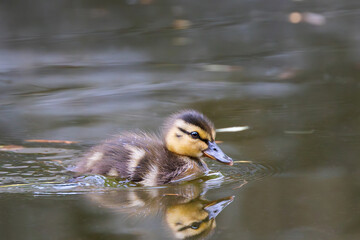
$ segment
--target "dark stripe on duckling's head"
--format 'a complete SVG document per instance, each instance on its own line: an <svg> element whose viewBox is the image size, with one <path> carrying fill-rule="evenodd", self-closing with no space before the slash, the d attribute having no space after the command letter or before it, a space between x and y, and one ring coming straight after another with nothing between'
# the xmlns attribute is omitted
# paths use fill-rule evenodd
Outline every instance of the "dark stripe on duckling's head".
<svg viewBox="0 0 360 240"><path fill-rule="evenodd" d="M209 133L210 136L214 137L213 134L214 126L212 122L206 117L202 114L196 111L192 110L186 110L179 113L177 118L180 119L181 119L188 123L199 127L208 133Z"/></svg>
<svg viewBox="0 0 360 240"><path fill-rule="evenodd" d="M199 221L191 223L191 224L180 228L180 229L177 230L180 232L186 230L190 228L194 230L195 230L199 229L202 223L207 222L210 220L209 216L206 216L205 218Z"/></svg>
<svg viewBox="0 0 360 240"><path fill-rule="evenodd" d="M197 134L195 138L196 138L202 141L207 144L208 144L209 140L201 138L199 134L196 132L195 133ZM187 131L180 127L178 127L179 130L184 133L188 135L192 135L193 131L192 133ZM177 137L179 137L178 134Z"/></svg>

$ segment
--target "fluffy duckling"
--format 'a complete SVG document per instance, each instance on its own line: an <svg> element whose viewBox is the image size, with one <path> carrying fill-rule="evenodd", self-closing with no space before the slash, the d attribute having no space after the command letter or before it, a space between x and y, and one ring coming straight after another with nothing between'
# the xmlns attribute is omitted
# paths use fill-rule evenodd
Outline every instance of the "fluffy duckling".
<svg viewBox="0 0 360 240"><path fill-rule="evenodd" d="M213 124L209 119L199 112L192 110L185 110L172 115L165 122L163 129L163 137L161 139L154 135L150 135L145 133L125 133L111 140L106 141L102 144L94 147L86 156L83 160L79 162L74 171L80 174L97 174L127 179L148 186L152 186L178 182L185 180L191 180L207 174L209 170L206 164L201 158L205 156L231 166L233 163L232 159L222 152L215 142L215 129Z"/></svg>

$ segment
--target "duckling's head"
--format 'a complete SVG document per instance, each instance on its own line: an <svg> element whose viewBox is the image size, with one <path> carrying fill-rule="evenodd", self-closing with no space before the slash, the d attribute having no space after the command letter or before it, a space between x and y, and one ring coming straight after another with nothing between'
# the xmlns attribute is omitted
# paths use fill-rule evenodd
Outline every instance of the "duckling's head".
<svg viewBox="0 0 360 240"><path fill-rule="evenodd" d="M184 110L169 117L165 122L164 133L165 143L168 150L177 154L197 158L205 156L231 166L233 163L232 159L222 152L215 142L215 131L214 124L209 119L199 112L192 110Z"/></svg>

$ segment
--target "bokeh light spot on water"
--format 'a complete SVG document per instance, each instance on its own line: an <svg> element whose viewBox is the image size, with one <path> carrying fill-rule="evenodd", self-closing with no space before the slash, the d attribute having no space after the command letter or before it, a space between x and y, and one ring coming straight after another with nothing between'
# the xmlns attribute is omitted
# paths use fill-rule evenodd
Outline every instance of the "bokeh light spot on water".
<svg viewBox="0 0 360 240"><path fill-rule="evenodd" d="M294 13L290 13L289 16L289 21L292 23L296 24L301 22L303 17L301 13L297 12L292 12Z"/></svg>

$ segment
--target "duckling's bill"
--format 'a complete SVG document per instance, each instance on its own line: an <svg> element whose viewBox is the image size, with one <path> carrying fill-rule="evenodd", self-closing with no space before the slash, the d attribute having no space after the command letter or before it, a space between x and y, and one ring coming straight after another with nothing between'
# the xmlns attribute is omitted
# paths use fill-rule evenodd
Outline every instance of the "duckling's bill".
<svg viewBox="0 0 360 240"><path fill-rule="evenodd" d="M209 203L204 207L204 210L208 212L209 216L209 219L213 219L227 206L234 200L234 196L229 196L231 197L228 197L216 200Z"/></svg>
<svg viewBox="0 0 360 240"><path fill-rule="evenodd" d="M209 140L208 144L208 148L203 152L204 156L205 156L214 160L216 160L227 165L233 166L233 160L224 153L223 152L215 142L210 142Z"/></svg>

